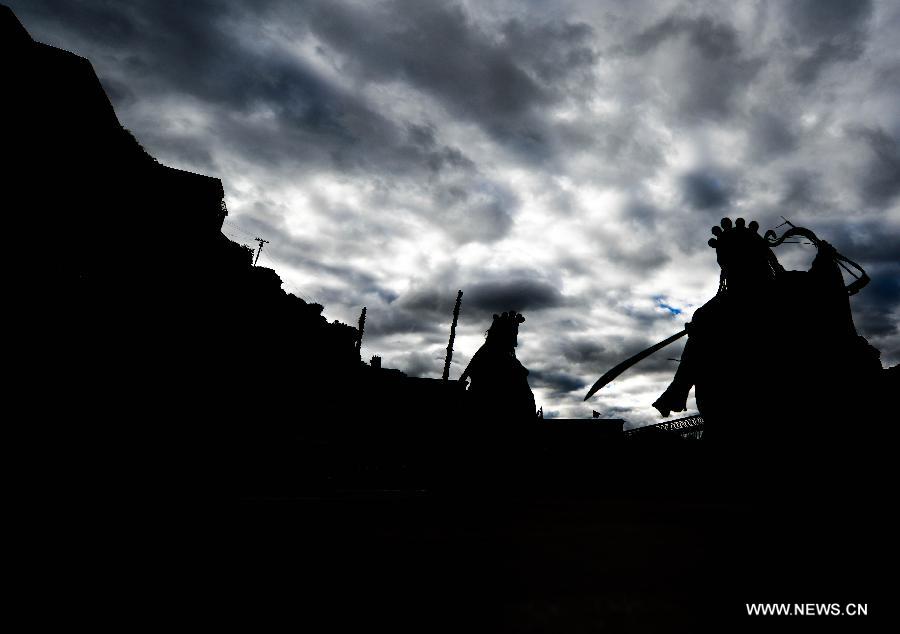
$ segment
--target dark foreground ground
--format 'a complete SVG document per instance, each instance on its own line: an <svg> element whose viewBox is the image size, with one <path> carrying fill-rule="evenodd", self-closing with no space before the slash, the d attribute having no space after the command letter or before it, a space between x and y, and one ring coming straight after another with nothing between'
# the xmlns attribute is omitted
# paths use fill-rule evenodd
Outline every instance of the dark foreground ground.
<svg viewBox="0 0 900 634"><path fill-rule="evenodd" d="M636 631L693 623L700 610L718 609L703 602L702 573L715 568L714 549L700 543L697 525L746 522L745 511L730 505L706 505L553 498L510 499L500 491L474 502L399 495L349 497L344 499L247 502L235 509L237 526L253 518L254 527L242 536L256 542L240 555L236 575L238 611L246 606L263 618L287 615L300 628L316 624L332 631L347 631L362 624L377 629L526 632Z"/></svg>
<svg viewBox="0 0 900 634"><path fill-rule="evenodd" d="M421 631L569 632L866 630L889 608L881 602L889 501L878 482L888 467L857 448L808 448L766 452L762 447L711 453L709 446L629 446L596 452L593 464L549 460L539 464L511 460L458 463L453 473L408 474L393 488L364 486L379 479L368 475L342 479L333 486L286 486L283 480L267 494L264 476L235 496L220 495L186 502L181 512L158 530L149 567L162 577L154 585L160 614L173 609L181 623L265 631L276 624L301 632ZM747 617L745 603L868 603L869 616ZM238 480L272 472L272 466L250 461Z"/></svg>
<svg viewBox="0 0 900 634"><path fill-rule="evenodd" d="M137 494L130 482L116 482L106 465L90 487L79 481L75 504L41 525L34 571L43 586L56 588L41 613L54 613L73 623L91 622L97 630L130 631L137 627L168 631L429 632L867 631L892 619L889 593L894 567L891 460L871 446L714 448L701 442L588 446L549 454L506 445L435 457L391 471L386 463L358 462L361 454L329 471L335 455L318 462L291 443L257 452L237 445L200 464L201 474L176 472L163 452L138 467L150 477L152 495ZM746 603L867 603L869 616L746 616ZM379 456L387 449L373 445L370 455Z"/></svg>

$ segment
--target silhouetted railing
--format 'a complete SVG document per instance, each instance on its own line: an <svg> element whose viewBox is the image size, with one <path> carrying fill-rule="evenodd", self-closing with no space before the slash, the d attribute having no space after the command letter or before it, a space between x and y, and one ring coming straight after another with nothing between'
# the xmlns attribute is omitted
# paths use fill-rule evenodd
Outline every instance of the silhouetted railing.
<svg viewBox="0 0 900 634"><path fill-rule="evenodd" d="M678 435L684 438L700 438L702 435L704 424L703 418L699 414L678 419L627 430L624 433L624 437L629 438L640 437L646 434L662 433Z"/></svg>

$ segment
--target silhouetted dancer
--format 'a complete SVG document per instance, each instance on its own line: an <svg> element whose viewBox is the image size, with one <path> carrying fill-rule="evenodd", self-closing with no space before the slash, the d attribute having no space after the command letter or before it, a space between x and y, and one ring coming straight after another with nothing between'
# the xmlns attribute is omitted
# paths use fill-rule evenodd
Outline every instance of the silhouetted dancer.
<svg viewBox="0 0 900 634"><path fill-rule="evenodd" d="M698 408L705 420L704 439L747 439L764 427L787 439L834 433L861 419L881 369L878 351L856 334L847 297L867 282L866 276L845 289L837 261L852 263L806 229L794 227L788 233L807 236L819 249L809 271L785 271L770 248L786 238L774 239L774 231L760 237L757 223L723 218L709 243L716 251L721 273L718 295L697 310L688 326L688 340L672 383L653 405L662 415L685 410L688 392L694 385Z"/></svg>
<svg viewBox="0 0 900 634"><path fill-rule="evenodd" d="M493 317L493 322L486 334L485 342L474 355L459 380L464 381L471 377L472 383L468 388L475 414L504 422L521 421L534 421L536 414L534 397L527 380L528 371L517 358L515 352L519 324L525 321L525 317L513 310Z"/></svg>

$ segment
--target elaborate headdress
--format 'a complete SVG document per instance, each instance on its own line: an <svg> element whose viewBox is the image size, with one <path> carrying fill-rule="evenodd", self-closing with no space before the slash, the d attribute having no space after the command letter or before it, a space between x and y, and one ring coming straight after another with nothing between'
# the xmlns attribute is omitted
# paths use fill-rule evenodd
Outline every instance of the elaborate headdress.
<svg viewBox="0 0 900 634"><path fill-rule="evenodd" d="M524 316L513 310L498 315L494 313L492 324L486 334L489 339L496 343L508 344L514 347L516 343L519 324L523 323L525 320Z"/></svg>
<svg viewBox="0 0 900 634"><path fill-rule="evenodd" d="M770 243L758 233L759 226L756 221L751 221L746 227L744 218L737 218L733 226L728 217L721 219L720 226L712 227L713 238L708 241L709 246L716 249L718 262L722 269L719 288L720 292L726 288L728 271L738 267L751 267L764 272L769 279L774 279L784 271L770 247Z"/></svg>

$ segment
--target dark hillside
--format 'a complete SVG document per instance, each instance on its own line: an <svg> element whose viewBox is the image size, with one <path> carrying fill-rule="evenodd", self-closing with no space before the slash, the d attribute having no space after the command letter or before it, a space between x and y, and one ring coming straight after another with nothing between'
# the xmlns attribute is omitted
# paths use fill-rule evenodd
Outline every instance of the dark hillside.
<svg viewBox="0 0 900 634"><path fill-rule="evenodd" d="M220 234L226 212L220 180L171 168L157 162L120 123L90 63L77 55L33 41L8 7L0 6L4 91L2 114L4 149L9 160L4 185L4 206L23 246L27 236L40 239L41 257L29 257L25 277L17 278L30 298L28 322L48 326L39 341L44 362L35 371L58 382L66 418L89 416L93 421L125 426L127 417L153 415L157 425L171 426L187 437L204 425L222 432L227 424L251 426L261 434L283 416L256 417L261 402L296 406L294 417L314 417L317 405L328 401L328 390L356 367L355 328L325 321L321 307L285 293L275 271L252 265L252 252ZM252 355L233 353L225 334L237 324L256 348ZM223 406L222 391L239 384L243 396ZM159 221L179 231L167 240L151 228Z"/></svg>

